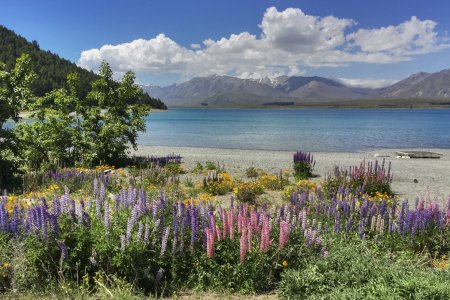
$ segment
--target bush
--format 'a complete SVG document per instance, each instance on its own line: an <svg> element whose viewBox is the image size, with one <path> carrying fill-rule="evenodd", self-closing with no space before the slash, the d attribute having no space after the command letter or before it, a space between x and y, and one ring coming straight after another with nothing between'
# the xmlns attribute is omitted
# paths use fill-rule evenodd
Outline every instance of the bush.
<svg viewBox="0 0 450 300"><path fill-rule="evenodd" d="M312 173L315 163L313 156L309 153L304 152L300 151L298 151L294 154L293 158L294 162L294 177L297 179L307 179L312 177L313 175Z"/></svg>
<svg viewBox="0 0 450 300"><path fill-rule="evenodd" d="M236 197L239 201L251 203L255 203L256 201L256 197L264 193L264 188L262 184L258 181L253 181L255 182L241 182L237 184L234 190Z"/></svg>
<svg viewBox="0 0 450 300"><path fill-rule="evenodd" d="M283 190L284 186L285 186L290 183L289 182L286 178L284 178L281 172L279 174L273 175L262 174L258 179L258 180L263 187L264 188L271 190Z"/></svg>
<svg viewBox="0 0 450 300"><path fill-rule="evenodd" d="M247 168L245 172L246 176L246 177L251 178L256 178L260 175L259 174L258 170L254 167L250 167L248 168Z"/></svg>
<svg viewBox="0 0 450 300"><path fill-rule="evenodd" d="M336 193L341 189L350 188L350 192L354 194L359 193L366 194L372 197L375 197L381 195L385 195L392 198L393 194L391 187L393 176L391 172L391 162L386 170L385 165L385 160L381 164L377 161L373 162L367 162L367 166L364 161L358 166L351 166L348 170L340 168L336 166L333 175L326 178L322 184L323 189L328 197Z"/></svg>
<svg viewBox="0 0 450 300"><path fill-rule="evenodd" d="M223 195L229 192L233 189L234 184L233 182L233 178L226 172L219 173L215 171L213 171L208 174L208 176L204 178L203 183L203 190L208 193L212 195Z"/></svg>
<svg viewBox="0 0 450 300"><path fill-rule="evenodd" d="M150 109L148 106L137 104L129 105L128 102L142 94L141 88L134 83L135 77L132 72L126 72L119 83L114 80L112 71L109 65L103 61L99 70L100 78L92 83L92 89L86 97L81 93L79 75L70 73L67 78L67 88L52 91L37 99L31 106L33 123L21 123L14 129L22 145L27 167L33 170L38 170L42 168L53 169L59 166L74 166L78 163L88 166L103 164L117 165L125 160L127 156L127 151L130 145L136 149L138 132L146 130L145 119Z"/></svg>

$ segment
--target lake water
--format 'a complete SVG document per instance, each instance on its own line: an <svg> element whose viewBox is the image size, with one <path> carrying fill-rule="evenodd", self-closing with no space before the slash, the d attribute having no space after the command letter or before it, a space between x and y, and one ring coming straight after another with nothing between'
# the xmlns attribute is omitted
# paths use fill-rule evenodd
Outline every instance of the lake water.
<svg viewBox="0 0 450 300"><path fill-rule="evenodd" d="M141 133L138 142L142 145L173 146L224 148L278 150L329 151L346 151L350 152L391 148L450 148L450 110L403 109L245 109L171 109L164 112L152 112L147 119L147 132Z"/></svg>

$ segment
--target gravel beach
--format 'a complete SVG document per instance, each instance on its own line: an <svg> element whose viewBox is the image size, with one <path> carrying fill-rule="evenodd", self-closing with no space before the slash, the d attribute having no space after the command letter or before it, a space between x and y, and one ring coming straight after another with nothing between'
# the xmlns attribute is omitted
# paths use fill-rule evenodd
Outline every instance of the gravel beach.
<svg viewBox="0 0 450 300"><path fill-rule="evenodd" d="M436 200L441 203L445 203L450 195L450 149L407 149L411 150L422 150L443 153L441 159L413 159L397 158L394 149L382 149L384 150L351 153L347 152L312 152L316 161L315 174L319 175L319 179L332 172L334 166L347 167L354 165L359 165L362 160L384 159L380 156L385 156L386 162L391 161L394 178L392 186L395 193L399 195L401 199L409 199L411 203L418 197L423 197L427 200ZM248 167L260 168L268 172L275 173L282 169L292 169L292 151L276 151L229 149L201 148L155 146L139 146L139 149L131 154L161 156L171 153L180 154L183 158L183 165L189 170L193 168L197 162L211 161L222 164L235 176L241 176Z"/></svg>

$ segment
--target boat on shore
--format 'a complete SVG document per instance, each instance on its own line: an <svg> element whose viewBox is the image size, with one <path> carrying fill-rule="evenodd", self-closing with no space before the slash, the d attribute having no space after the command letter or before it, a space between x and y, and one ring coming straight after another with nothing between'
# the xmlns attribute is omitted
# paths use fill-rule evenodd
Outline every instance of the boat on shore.
<svg viewBox="0 0 450 300"><path fill-rule="evenodd" d="M439 159L442 155L443 157L443 153L434 152L428 151L396 151L397 156L400 157L405 158L403 157L412 158L426 158Z"/></svg>

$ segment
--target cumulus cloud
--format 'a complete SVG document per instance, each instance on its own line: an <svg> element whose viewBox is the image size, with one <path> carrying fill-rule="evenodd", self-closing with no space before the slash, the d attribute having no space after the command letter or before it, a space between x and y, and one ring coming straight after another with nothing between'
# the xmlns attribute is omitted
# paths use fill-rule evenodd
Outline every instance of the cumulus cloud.
<svg viewBox="0 0 450 300"><path fill-rule="evenodd" d="M398 56L402 57L433 52L441 50L445 45L436 43L438 39L437 34L434 30L437 24L436 22L429 20L422 21L414 16L411 19L396 26L391 26L374 29L361 29L347 36L349 41L353 41L355 46L359 47L363 52L370 53L387 53L394 56Z"/></svg>
<svg viewBox="0 0 450 300"><path fill-rule="evenodd" d="M429 20L420 20L414 17L398 25L378 28L351 30L356 24L355 20L328 16L323 17L308 15L298 8L290 8L279 12L274 6L265 10L260 26L261 32L259 36L244 32L234 34L217 40L207 39L201 44L191 44L189 48L182 46L162 33L149 40L141 39L118 45L105 45L97 49L91 49L82 52L78 62L79 66L96 71L102 60L108 61L116 73L128 70L153 74L176 74L186 79L196 76L205 76L215 74L222 75L226 74L247 78L254 78L278 75L301 75L304 67L336 67L355 62L378 64L394 63L413 59L417 55L438 51L449 46L436 31L436 22Z"/></svg>

